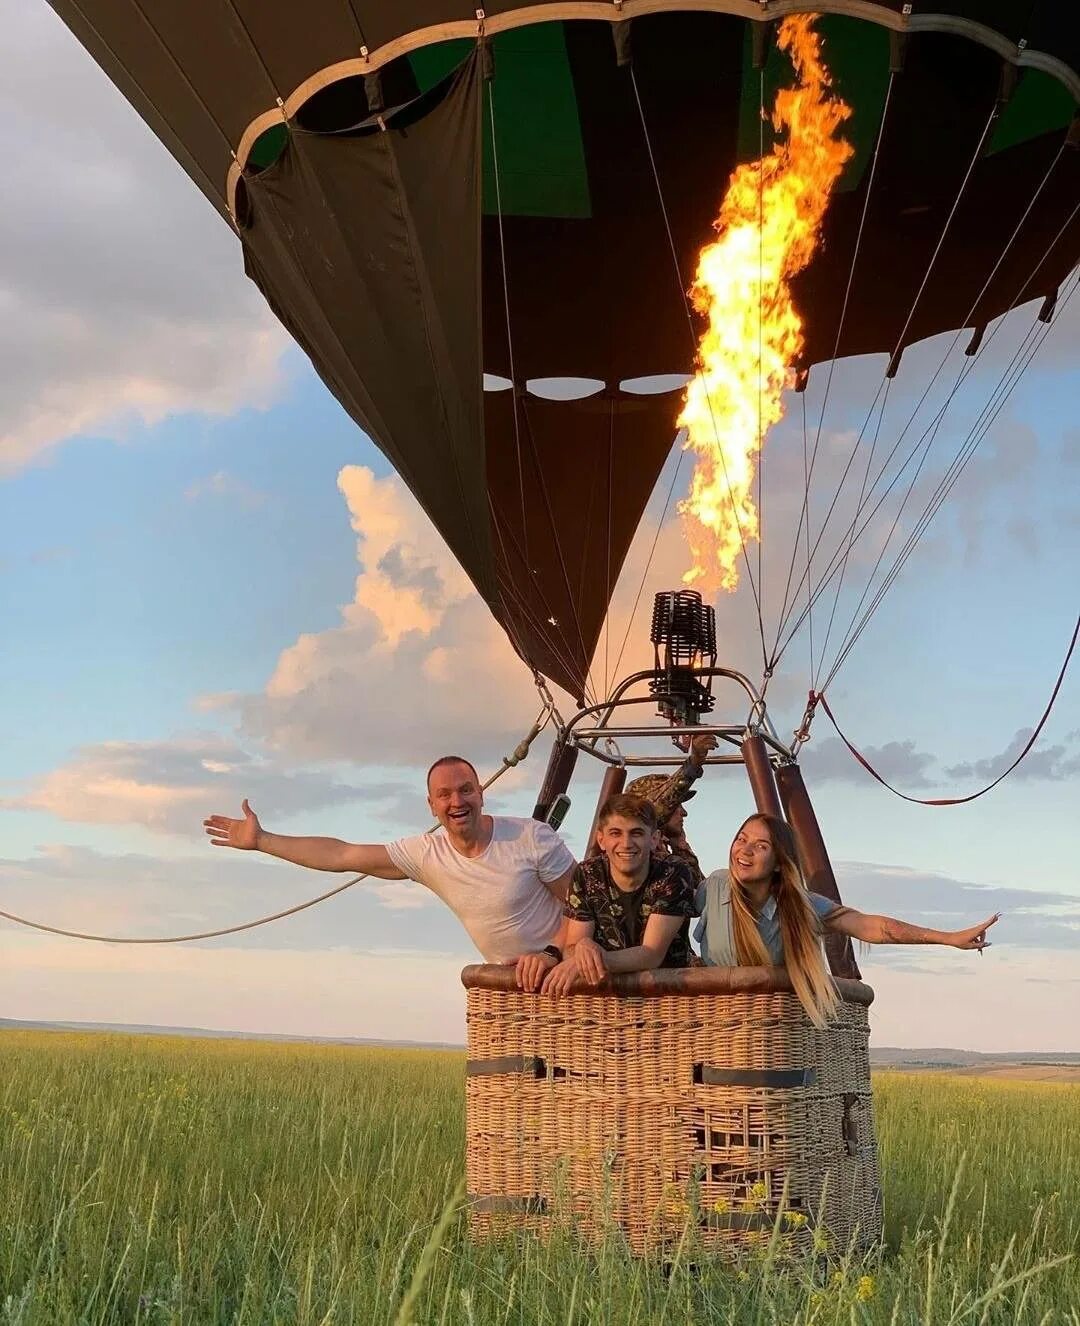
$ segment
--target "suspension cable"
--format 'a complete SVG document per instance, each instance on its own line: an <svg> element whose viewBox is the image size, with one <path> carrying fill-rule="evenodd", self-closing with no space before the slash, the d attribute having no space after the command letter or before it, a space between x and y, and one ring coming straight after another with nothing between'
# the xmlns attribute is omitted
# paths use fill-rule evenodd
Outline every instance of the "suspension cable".
<svg viewBox="0 0 1080 1326"><path fill-rule="evenodd" d="M975 167L980 157L988 134L998 114L996 102L991 110L946 219L886 367L886 372L856 438L839 486L831 502L821 529L815 539L814 548L815 555L834 511L856 450L860 444L879 398L887 383L889 369L904 346L904 340L921 301ZM786 627L802 584L801 577L790 604L786 604L777 627L772 662L774 667L782 651L777 652L777 645ZM923 400L936 379L936 373L924 394Z"/></svg>
<svg viewBox="0 0 1080 1326"><path fill-rule="evenodd" d="M917 455L929 433L947 406L959 384L959 378L946 403L940 408L938 416L929 423L909 452L895 475L891 479L866 517L859 523L864 507L857 511L843 538L852 536L845 553L840 544L831 556L825 571L812 597L813 603L823 593L839 572L843 559L850 556L851 549L863 536ZM872 496L898 448L895 444L871 485L867 500ZM779 651L780 655L784 653L799 630L805 617L805 610L796 620ZM864 603L871 586L869 584L864 590L859 607ZM1000 381L993 390L992 395L1001 389ZM1030 330L1025 335L1025 341L1031 335ZM1007 369L1003 379L1011 370Z"/></svg>
<svg viewBox="0 0 1080 1326"><path fill-rule="evenodd" d="M1015 370L1010 381L999 388L999 399L985 406L972 432L977 434L973 439L970 433L933 493L858 625L845 640L843 649L836 660L822 689L828 686L851 651L888 591L987 434L1049 333L1049 326L1032 338L1030 331L1024 341L1032 339L1032 344L1023 361ZM1078 281L1060 304L1063 310L1078 287ZM1040 327L1037 319L1035 328Z"/></svg>
<svg viewBox="0 0 1080 1326"><path fill-rule="evenodd" d="M612 679L617 678L622 659L628 642L647 576L652 563L686 453L685 449L681 449L668 489L663 507L638 586L623 638L612 674ZM610 691L605 698L610 698Z"/></svg>
<svg viewBox="0 0 1080 1326"><path fill-rule="evenodd" d="M854 527L842 562L835 592L833 598L826 630L819 657L817 671L813 674L811 684L814 689L818 689L818 674L824 666L826 654L833 627L848 563L854 546ZM861 511L866 497L866 487L884 420L892 379L887 383L862 479L856 511ZM808 598L812 603L811 584L808 576L807 588Z"/></svg>
<svg viewBox="0 0 1080 1326"><path fill-rule="evenodd" d="M823 693L819 693L812 697L811 705L821 705L842 742L859 764L879 783L895 795L906 801L914 804L937 807L967 804L983 796L996 787L1017 768L1034 746L1050 716L1068 669L1080 632L1080 616L1078 616L1064 660L1046 707L1036 727L1020 752L1007 768L987 785L975 792L964 796L945 798L917 798L898 790L877 771L852 743L840 728Z"/></svg>
<svg viewBox="0 0 1080 1326"><path fill-rule="evenodd" d="M555 620L553 610L540 586L534 580L532 587L540 601L542 611L548 614L548 621L541 620L530 605L526 597L510 578L501 587L504 605L513 602L527 624L545 644L567 675L573 677L577 672L577 663L571 654L566 653L563 639L552 635L548 629L550 622ZM506 567L510 567L505 525L489 491L489 509ZM533 668L524 649L514 642L513 632L508 632L516 650L528 667ZM521 546L515 543L513 547L518 557L525 561Z"/></svg>
<svg viewBox="0 0 1080 1326"><path fill-rule="evenodd" d="M512 390L514 436L518 472L524 558L526 569L531 573L529 557L528 529L521 436L521 412L525 413L528 427L526 404L519 394L513 347L512 321L510 310L508 270L501 198L501 181L497 145L497 131L492 81L487 84L489 117L491 128L493 174L495 188L505 323ZM546 506L552 539L557 552L571 611L581 646L584 674L581 678L583 688L595 704L597 697L591 669L591 662L563 555L546 488L546 480L530 431L529 436L536 470Z"/></svg>
<svg viewBox="0 0 1080 1326"><path fill-rule="evenodd" d="M518 472L525 566L529 568L527 516L518 406L518 384L515 365L509 295L508 271L501 199L501 187L493 91L493 80L487 82L489 118L491 131L493 170L499 243L507 348L511 380L514 438Z"/></svg>
<svg viewBox="0 0 1080 1326"><path fill-rule="evenodd" d="M538 486L544 505L552 542L557 558L572 618L582 652L581 656L584 667L582 686L591 703L597 703L599 699L592 674L592 657L586 645L582 624L559 534L543 465L537 449L530 421L527 401L523 397L522 410L526 436L538 478Z"/></svg>
<svg viewBox="0 0 1080 1326"><path fill-rule="evenodd" d="M822 593L836 573L844 541L850 537L847 552L843 556L848 557L855 542L863 535L882 505L905 471L927 435L925 429L899 470L875 504L869 516L860 526L859 522L866 505L872 497L898 450L903 439L955 346L961 333L958 329L935 372L866 493L865 501L861 500L837 548L830 557L823 577L814 592L813 601ZM977 350L975 355L961 369L955 384L941 409L946 411L960 385L992 343L1000 331L1008 315L1017 307L1053 250L1080 210L1079 202L1047 246L1027 277L1018 288L1009 306ZM973 303L965 323L970 319L1028 214L1034 201L1034 196L993 269ZM805 617L804 609L775 655L774 662L781 656L797 633ZM1060 149L1036 191L1036 197L1045 185L1061 154ZM860 441L870 416L869 412L855 444ZM836 504L840 492L834 496L830 509ZM878 399L877 395L871 407L871 413ZM854 448L848 462L849 466L854 454Z"/></svg>
<svg viewBox="0 0 1080 1326"><path fill-rule="evenodd" d="M875 576L912 492L914 485L934 443L949 407L957 392L973 368L977 356L967 360L962 367L955 384L933 423L926 449L891 526L885 543L880 551L862 596L841 643L841 651L869 592ZM1064 143L1058 150L1039 184L1033 194L998 258L975 298L964 321L965 325L973 316L976 309L986 293L1032 210L1038 198L1051 176L1064 150ZM959 339L962 330L958 329L954 335L936 371L898 438L899 442L917 413ZM845 554L840 575L833 598L833 606L830 618L830 633L833 618L835 614L848 561L854 541L852 537ZM863 507L863 493L860 493L860 499L856 509L858 513ZM825 644L823 645L821 662L824 667ZM1060 236L1060 232L1053 241L1054 245ZM835 675L835 667L829 676Z"/></svg>
<svg viewBox="0 0 1080 1326"><path fill-rule="evenodd" d="M309 909L341 893L369 877L365 874L358 874L343 883L317 896L289 908L243 923L218 929L175 936L155 937L137 937L111 936L66 929L34 921L1 909L0 918L34 930L63 937L110 944L143 945L177 944L215 938L248 931ZM548 724L554 711L554 702L541 677L534 671L533 676L544 702L536 720L528 732L509 755L503 757L501 764L481 786L485 791L506 772L526 758L533 742ZM440 826L436 823L425 832L432 835Z"/></svg>
<svg viewBox="0 0 1080 1326"><path fill-rule="evenodd" d="M809 489L818 453L825 415L849 304L868 213L870 200L874 185L896 73L891 70L884 101L851 261L826 381L805 487L803 505L793 543L779 620L783 620L787 607L802 524L806 522L809 537ZM780 625L774 645L774 651L782 629Z"/></svg>
<svg viewBox="0 0 1080 1326"><path fill-rule="evenodd" d="M804 498L807 515L805 527L807 562L809 568L810 556L809 487L807 416L805 392L800 394L802 409L802 444L804 475ZM807 613L811 687L815 688L815 659L812 605L810 593L810 582L808 577L807 584Z"/></svg>
<svg viewBox="0 0 1080 1326"><path fill-rule="evenodd" d="M700 378L704 387L715 437L719 442L719 431L713 408L712 397L699 358L693 318L685 288L667 207L634 69L631 63L630 77L649 161L671 253L674 272L685 314L696 376ZM729 500L739 535L742 554L755 605L764 667L769 670L759 589L754 577L746 545L745 537L722 448L717 445L728 493Z"/></svg>
<svg viewBox="0 0 1080 1326"><path fill-rule="evenodd" d="M765 120L765 66L763 61L759 74L759 143L758 194L759 212L758 216L759 256L758 289L758 374L757 473L757 502L758 520L757 549L757 574L760 596L759 614L764 619L765 583L763 569L763 548L765 536L764 484L765 454L763 428L763 314L764 292L764 174L763 165L765 154L764 132Z"/></svg>
<svg viewBox="0 0 1080 1326"><path fill-rule="evenodd" d="M1003 377L992 391L990 400L984 404L975 423L950 463L919 519L905 541L881 584L877 587L870 605L860 622L859 616L874 585L874 581L922 466L920 462L880 551L862 594L843 637L835 660L822 690L831 682L914 546L941 504L934 505L934 497L940 491L942 502L967 462L959 459L966 453L968 460L985 435L985 429L980 429L981 422L988 411L993 410L986 428L996 418L1000 406L994 406L994 396L1004 403L1038 347L1034 340L1038 320L1026 333ZM1010 383L1009 378L1018 362L1026 352L1028 356ZM945 414L942 410L930 426L936 431ZM947 480L960 462L952 483ZM1028 351L1029 342L1033 345L1032 351Z"/></svg>

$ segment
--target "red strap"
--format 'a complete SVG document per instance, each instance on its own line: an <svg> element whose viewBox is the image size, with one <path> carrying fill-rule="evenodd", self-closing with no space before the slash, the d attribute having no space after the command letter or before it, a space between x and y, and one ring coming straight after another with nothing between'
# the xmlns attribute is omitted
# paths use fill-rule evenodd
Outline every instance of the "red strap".
<svg viewBox="0 0 1080 1326"><path fill-rule="evenodd" d="M947 798L923 799L908 795L894 787L872 767L868 761L852 744L840 729L824 695L820 693L812 694L811 704L820 703L841 740L860 765L876 780L891 792L908 802L928 806L949 806L963 804L973 801L989 792L1013 772L1034 746L1049 717L1065 677L1080 631L1080 615L1078 617L1066 655L1048 703L1034 731L1023 748L1008 768L990 783L978 791L967 796Z"/></svg>

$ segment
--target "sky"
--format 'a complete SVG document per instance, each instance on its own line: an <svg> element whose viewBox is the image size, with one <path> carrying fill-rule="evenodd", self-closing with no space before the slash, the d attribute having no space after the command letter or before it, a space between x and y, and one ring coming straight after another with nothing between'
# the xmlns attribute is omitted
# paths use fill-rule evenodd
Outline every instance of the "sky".
<svg viewBox="0 0 1080 1326"><path fill-rule="evenodd" d="M533 684L442 542L372 442L346 417L243 274L238 240L45 5L19 0L5 12L0 124L7 185L0 221L0 613L0 909L63 928L139 937L231 926L303 901L341 881L254 855L210 850L201 823L209 812L235 813L246 795L272 830L380 842L427 828L422 770L446 749L470 755L486 776L519 741L538 709ZM1006 766L1044 710L1076 620L1080 514L1080 298L1060 310L1041 349L828 691L838 722L884 775L916 797L974 792ZM984 956L943 949L875 949L862 956L876 1044L1046 1051L1080 1049L1080 890L1075 825L1080 787L1080 672L1073 666L1036 748L1010 779L971 805L936 809L904 803L869 779L818 714L802 762L846 902L948 929L1004 912ZM363 883L301 915L231 938L185 945L109 946L59 938L0 921L0 1016L456 1042L465 1039L460 967L477 958L457 921L415 884ZM688 553L667 491L684 492L690 463L675 446L628 559L593 673L600 690L626 635L622 672L645 663L651 592L678 586ZM801 505L803 403L815 428L826 378L819 369L765 444L764 618L775 626ZM809 511L816 532L881 381L882 362L868 357L836 366ZM956 399L899 529L901 540L1033 320L1030 307L1005 318ZM751 799L741 770L708 770L686 827L705 866L719 865ZM716 604L721 661L761 676L756 614L746 580ZM880 436L894 438L950 344L942 338L905 352ZM805 627L769 686L770 713L782 737L798 726L811 673ZM547 737L488 794L495 813L529 814L543 771ZM896 506L851 554L829 653L858 602ZM581 768L564 836L582 853L600 770ZM813 618L820 653L831 599L826 595ZM718 691L718 709L744 719L734 696ZM954 382L962 341L940 383Z"/></svg>

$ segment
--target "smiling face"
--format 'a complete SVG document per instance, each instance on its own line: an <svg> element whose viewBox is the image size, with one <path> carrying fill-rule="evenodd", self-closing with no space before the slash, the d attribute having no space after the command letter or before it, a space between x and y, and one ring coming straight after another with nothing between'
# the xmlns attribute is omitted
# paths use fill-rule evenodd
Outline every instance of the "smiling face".
<svg viewBox="0 0 1080 1326"><path fill-rule="evenodd" d="M639 883L644 879L648 872L651 854L657 843L657 833L642 821L625 815L615 814L607 818L597 830L597 844L606 857L614 877Z"/></svg>
<svg viewBox="0 0 1080 1326"><path fill-rule="evenodd" d="M453 761L439 765L430 772L428 783L428 802L433 815L452 838L468 841L477 837L481 828L483 813L483 795L474 772L465 761Z"/></svg>
<svg viewBox="0 0 1080 1326"><path fill-rule="evenodd" d="M731 846L729 857L729 867L733 875L744 885L758 884L770 881L777 867L777 857L767 825L760 820L751 818L741 827Z"/></svg>

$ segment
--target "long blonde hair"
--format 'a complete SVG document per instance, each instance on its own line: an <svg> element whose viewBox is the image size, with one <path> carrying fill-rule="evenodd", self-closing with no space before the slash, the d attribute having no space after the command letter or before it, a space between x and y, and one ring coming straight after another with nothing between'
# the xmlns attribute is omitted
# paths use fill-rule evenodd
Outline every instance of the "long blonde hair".
<svg viewBox="0 0 1080 1326"><path fill-rule="evenodd" d="M820 925L807 895L791 830L784 821L768 814L758 813L748 818L740 828L740 834L750 823L759 822L767 829L776 859L770 891L776 900L784 952L784 961L796 995L814 1025L823 1026L834 1013L839 1001L835 986L826 968L820 940ZM756 916L745 889L729 870L732 931L737 960L742 965L772 965L772 960L758 930Z"/></svg>

